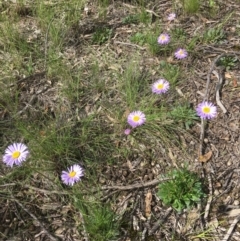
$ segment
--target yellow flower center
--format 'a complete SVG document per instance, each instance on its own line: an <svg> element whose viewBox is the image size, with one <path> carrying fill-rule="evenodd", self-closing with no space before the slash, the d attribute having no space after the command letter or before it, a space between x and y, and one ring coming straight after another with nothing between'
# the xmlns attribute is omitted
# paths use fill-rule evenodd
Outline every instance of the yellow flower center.
<svg viewBox="0 0 240 241"><path fill-rule="evenodd" d="M69 178L70 176L71 178L75 176L76 174L76 172L75 171L71 171L69 174Z"/></svg>
<svg viewBox="0 0 240 241"><path fill-rule="evenodd" d="M204 108L202 109L204 113L208 114L209 112L210 114L210 107L204 106L206 107L202 107Z"/></svg>
<svg viewBox="0 0 240 241"><path fill-rule="evenodd" d="M133 119L133 121L137 122L138 120L139 122L140 117L138 116L134 116Z"/></svg>
<svg viewBox="0 0 240 241"><path fill-rule="evenodd" d="M166 38L166 36L162 35L161 38L161 40L165 40Z"/></svg>
<svg viewBox="0 0 240 241"><path fill-rule="evenodd" d="M158 84L157 87L157 89L161 89L159 90L163 89L164 85L162 84Z"/></svg>
<svg viewBox="0 0 240 241"><path fill-rule="evenodd" d="M179 54L182 55L184 54L183 50L179 50Z"/></svg>
<svg viewBox="0 0 240 241"><path fill-rule="evenodd" d="M12 158L15 159L17 159L20 155L21 153L18 151L14 151L12 154Z"/></svg>

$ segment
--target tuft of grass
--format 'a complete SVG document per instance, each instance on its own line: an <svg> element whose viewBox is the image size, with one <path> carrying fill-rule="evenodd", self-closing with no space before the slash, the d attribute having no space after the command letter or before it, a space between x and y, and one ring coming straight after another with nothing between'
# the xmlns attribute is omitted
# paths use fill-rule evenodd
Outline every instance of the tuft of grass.
<svg viewBox="0 0 240 241"><path fill-rule="evenodd" d="M112 35L112 30L106 27L101 27L97 29L94 33L92 39L93 44L98 44L100 45L104 43L109 40Z"/></svg>
<svg viewBox="0 0 240 241"><path fill-rule="evenodd" d="M207 30L206 31L203 35L203 41L207 43L215 43L219 42L225 38L225 34L222 28L220 27L214 27L216 28L211 28Z"/></svg>
<svg viewBox="0 0 240 241"><path fill-rule="evenodd" d="M182 124L186 129L190 129L190 128L194 123L195 121L199 119L196 114L196 111L192 109L189 105L190 104L184 104L186 105L181 105L177 106L170 111L169 114L172 119L173 119L176 124Z"/></svg>
<svg viewBox="0 0 240 241"><path fill-rule="evenodd" d="M225 56L221 58L220 58L218 62L217 63L218 66L223 66L227 71L235 67L236 65L239 61L237 57L235 56Z"/></svg>
<svg viewBox="0 0 240 241"><path fill-rule="evenodd" d="M162 200L165 205L169 205L173 207L177 212L181 212L185 208L189 209L192 206L200 201L204 197L204 193L202 188L202 184L199 178L196 173L189 172L186 167L178 170L174 170L166 175L172 179L163 183L159 184L158 189L159 187L158 195Z"/></svg>
<svg viewBox="0 0 240 241"><path fill-rule="evenodd" d="M139 16L136 14L131 14L126 17L122 19L122 22L125 24L138 24L139 22Z"/></svg>
<svg viewBox="0 0 240 241"><path fill-rule="evenodd" d="M182 0L183 2L183 8L185 12L189 14L193 14L198 12L200 8L200 1L198 0Z"/></svg>
<svg viewBox="0 0 240 241"><path fill-rule="evenodd" d="M137 44L142 45L144 45L147 41L147 36L145 34L138 32L136 33L130 37L130 41Z"/></svg>
<svg viewBox="0 0 240 241"><path fill-rule="evenodd" d="M146 24L149 24L151 21L151 17L149 13L148 13L144 7L143 8L142 6L141 11L138 15L139 22Z"/></svg>
<svg viewBox="0 0 240 241"><path fill-rule="evenodd" d="M107 204L98 203L95 201L90 201L83 200L79 201L79 197L77 200L75 197L75 205L76 209L80 211L82 215L85 228L90 239L91 240L97 240L102 241L109 240L113 240L119 236L119 221L114 213ZM78 229L82 229L82 225L80 225Z"/></svg>
<svg viewBox="0 0 240 241"><path fill-rule="evenodd" d="M182 42L183 44L186 40L186 34L185 30L179 27L174 27L171 31L171 35L172 37L178 44Z"/></svg>
<svg viewBox="0 0 240 241"><path fill-rule="evenodd" d="M161 61L160 63L161 73L165 79L167 79L170 83L172 87L176 86L177 82L179 81L180 75L180 68L179 66L168 63L165 61Z"/></svg>
<svg viewBox="0 0 240 241"><path fill-rule="evenodd" d="M146 25L150 23L151 21L151 17L149 13L144 9L146 8L141 8L141 11L139 13L135 14L131 14L126 17L122 19L122 22L125 24L137 24L142 23Z"/></svg>
<svg viewBox="0 0 240 241"><path fill-rule="evenodd" d="M110 0L98 0L98 4L102 7L108 7L110 3Z"/></svg>

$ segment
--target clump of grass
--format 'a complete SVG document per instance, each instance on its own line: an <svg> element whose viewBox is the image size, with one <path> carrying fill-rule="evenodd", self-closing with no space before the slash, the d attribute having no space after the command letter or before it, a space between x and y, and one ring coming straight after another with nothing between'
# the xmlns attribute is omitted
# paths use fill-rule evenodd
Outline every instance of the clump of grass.
<svg viewBox="0 0 240 241"><path fill-rule="evenodd" d="M171 31L172 37L179 43L184 42L186 39L186 34L185 30L179 27L174 27Z"/></svg>
<svg viewBox="0 0 240 241"><path fill-rule="evenodd" d="M143 33L138 32L136 33L130 37L130 41L137 44L142 45L144 45L145 44L147 40L147 36Z"/></svg>
<svg viewBox="0 0 240 241"><path fill-rule="evenodd" d="M235 67L238 61L239 61L237 57L233 56L225 56L221 58L220 58L218 62L217 63L218 66L222 66L226 68L227 71Z"/></svg>
<svg viewBox="0 0 240 241"><path fill-rule="evenodd" d="M107 41L108 41L112 34L112 30L106 27L100 27L102 28L98 28L94 33L92 38L92 42L95 44L99 44L100 45L106 42Z"/></svg>
<svg viewBox="0 0 240 241"><path fill-rule="evenodd" d="M125 24L135 24L139 23L139 16L136 14L131 14L122 19L122 22Z"/></svg>
<svg viewBox="0 0 240 241"><path fill-rule="evenodd" d="M189 105L190 104L185 104L187 105L180 105L175 107L175 108L171 110L169 114L172 119L173 119L176 124L181 124L187 129L188 129L193 125L195 121L199 119L196 114L196 111L192 109Z"/></svg>
<svg viewBox="0 0 240 241"><path fill-rule="evenodd" d="M186 167L178 170L174 170L167 175L171 180L167 181L163 183L159 184L158 189L159 187L158 195L162 200L165 205L169 205L174 208L177 212L181 212L184 208L189 208L200 201L204 194L201 181L197 174L190 172Z"/></svg>
<svg viewBox="0 0 240 241"><path fill-rule="evenodd" d="M98 0L98 4L103 7L107 7L110 3L110 0Z"/></svg>
<svg viewBox="0 0 240 241"><path fill-rule="evenodd" d="M225 34L222 28L220 27L214 27L216 28L211 28L207 30L206 31L203 35L203 41L207 43L214 43L219 42L225 38Z"/></svg>
<svg viewBox="0 0 240 241"><path fill-rule="evenodd" d="M176 86L177 83L180 77L180 69L178 65L174 65L166 62L166 60L165 62L164 60L160 62L160 66L162 70L161 72L162 72L163 77L167 79L170 83L173 86L171 87Z"/></svg>
<svg viewBox="0 0 240 241"><path fill-rule="evenodd" d="M131 14L126 17L122 19L122 22L125 24L135 24L142 23L146 24L150 23L151 19L151 18L148 12L143 8L141 8L141 11L139 13L135 14Z"/></svg>
<svg viewBox="0 0 240 241"><path fill-rule="evenodd" d="M188 13L193 14L198 12L200 8L200 4L199 0L183 0L183 7L185 12Z"/></svg>
<svg viewBox="0 0 240 241"><path fill-rule="evenodd" d="M90 202L84 201L81 197L81 201L80 201L76 199L75 202L75 206L81 213L83 217L83 220L85 228L90 239L91 240L97 240L101 241L110 240L114 240L119 234L119 224L120 224L118 219L114 212L110 209L109 205L95 202L93 201L88 201ZM78 229L82 228L81 224Z"/></svg>

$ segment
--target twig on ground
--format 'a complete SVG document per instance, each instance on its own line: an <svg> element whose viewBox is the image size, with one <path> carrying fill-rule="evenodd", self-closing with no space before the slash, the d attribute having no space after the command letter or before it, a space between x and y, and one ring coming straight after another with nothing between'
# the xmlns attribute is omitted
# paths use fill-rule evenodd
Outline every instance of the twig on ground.
<svg viewBox="0 0 240 241"><path fill-rule="evenodd" d="M145 50L147 48L143 47L139 46L140 45L125 42L115 41L114 42L115 44L119 44L126 45L138 48L141 50Z"/></svg>
<svg viewBox="0 0 240 241"><path fill-rule="evenodd" d="M147 220L147 223L146 221L144 229L142 233L141 241L144 241L146 238L146 234L147 232L150 228L150 221L151 217L150 216Z"/></svg>
<svg viewBox="0 0 240 241"><path fill-rule="evenodd" d="M200 157L203 153L203 144L205 129L205 122L203 118L201 118L201 123L200 138L200 144L199 151L199 155Z"/></svg>
<svg viewBox="0 0 240 241"><path fill-rule="evenodd" d="M55 237L49 233L42 223L39 221L37 217L33 214L18 200L12 196L13 201L14 201L26 212L38 223L46 235L53 241L59 241L60 239L56 237Z"/></svg>
<svg viewBox="0 0 240 241"><path fill-rule="evenodd" d="M219 91L221 90L223 82L223 79L222 74L224 73L220 73L220 74L216 71L211 72L216 75L214 76L218 77L217 78L219 82L217 85L216 90L216 100L217 104L222 110L224 114L228 112L227 111L225 107L223 105L220 100L220 95ZM221 72L223 72L222 70Z"/></svg>
<svg viewBox="0 0 240 241"><path fill-rule="evenodd" d="M37 188L26 184L26 185L23 186L26 188L27 188L40 192L47 194L55 194L64 195L68 195L69 193L70 192L66 192L57 190L51 190L51 191L49 190Z"/></svg>
<svg viewBox="0 0 240 241"><path fill-rule="evenodd" d="M206 90L204 96L203 101L208 101L209 88L211 75L216 64L218 60L224 56L225 54L226 53L221 53L223 54L218 55L214 60L211 65L207 75ZM203 153L203 143L205 131L205 125L204 127L205 122L201 117L201 125L200 142L199 155L200 157Z"/></svg>
<svg viewBox="0 0 240 241"><path fill-rule="evenodd" d="M209 189L209 193L207 203L205 208L204 219L205 223L207 223L207 219L209 214L210 208L213 198L213 193L212 182L211 175L212 174L208 173L208 177Z"/></svg>
<svg viewBox="0 0 240 241"><path fill-rule="evenodd" d="M166 181L172 179L170 178L158 178L160 179L155 179L151 181L143 183L130 185L126 186L120 186L116 185L110 186L104 186L100 188L103 190L113 189L124 190L129 190L139 188L147 187L159 184L161 182Z"/></svg>
<svg viewBox="0 0 240 241"><path fill-rule="evenodd" d="M226 234L222 240L223 241L228 241L230 238L232 234L235 227L240 220L240 215L236 217L233 222L230 226Z"/></svg>
<svg viewBox="0 0 240 241"><path fill-rule="evenodd" d="M171 207L169 208L168 208L166 213L164 217L156 222L153 226L153 228L149 231L149 235L152 235L158 228L161 224L165 222L165 221L169 216L171 213L173 209Z"/></svg>
<svg viewBox="0 0 240 241"><path fill-rule="evenodd" d="M207 75L206 91L205 92L204 99L202 100L207 101L208 99L209 87L211 75L216 64L218 60L224 56L225 54L226 53L221 53L223 54L218 55L214 60L211 65Z"/></svg>

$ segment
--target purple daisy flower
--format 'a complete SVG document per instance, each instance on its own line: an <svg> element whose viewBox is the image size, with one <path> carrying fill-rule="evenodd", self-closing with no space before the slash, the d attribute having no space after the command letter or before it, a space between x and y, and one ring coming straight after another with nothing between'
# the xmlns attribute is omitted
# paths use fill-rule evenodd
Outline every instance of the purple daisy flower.
<svg viewBox="0 0 240 241"><path fill-rule="evenodd" d="M62 181L64 184L73 186L73 184L81 180L81 178L84 174L83 168L79 165L76 164L72 166L66 171L62 171L61 177Z"/></svg>
<svg viewBox="0 0 240 241"><path fill-rule="evenodd" d="M9 145L5 151L5 153L3 156L3 162L8 166L13 167L14 163L15 164L19 166L23 161L25 161L29 153L27 146L21 143L14 143L11 145Z"/></svg>
<svg viewBox="0 0 240 241"><path fill-rule="evenodd" d="M143 125L146 120L145 114L140 111L133 111L135 112L131 112L128 116L127 120L129 125L133 127L134 128L138 126L139 126Z"/></svg>
<svg viewBox="0 0 240 241"><path fill-rule="evenodd" d="M129 135L131 133L131 129L128 128L124 130L124 134L126 135Z"/></svg>
<svg viewBox="0 0 240 241"><path fill-rule="evenodd" d="M161 79L157 80L157 81L153 83L152 88L152 92L158 94L166 93L169 89L170 85L169 87L169 82L164 79Z"/></svg>
<svg viewBox="0 0 240 241"><path fill-rule="evenodd" d="M170 36L168 34L164 33L162 33L158 38L158 44L163 45L168 44L170 41Z"/></svg>
<svg viewBox="0 0 240 241"><path fill-rule="evenodd" d="M177 59L183 59L187 57L188 55L187 51L184 49L180 48L174 53L176 54L174 54Z"/></svg>
<svg viewBox="0 0 240 241"><path fill-rule="evenodd" d="M171 13L169 14L167 19L170 21L172 21L176 18L176 14L175 13Z"/></svg>
<svg viewBox="0 0 240 241"><path fill-rule="evenodd" d="M205 101L201 103L197 106L196 110L197 114L197 115L203 119L211 119L215 117L216 117L217 113L217 109L216 106L215 106L210 102Z"/></svg>

